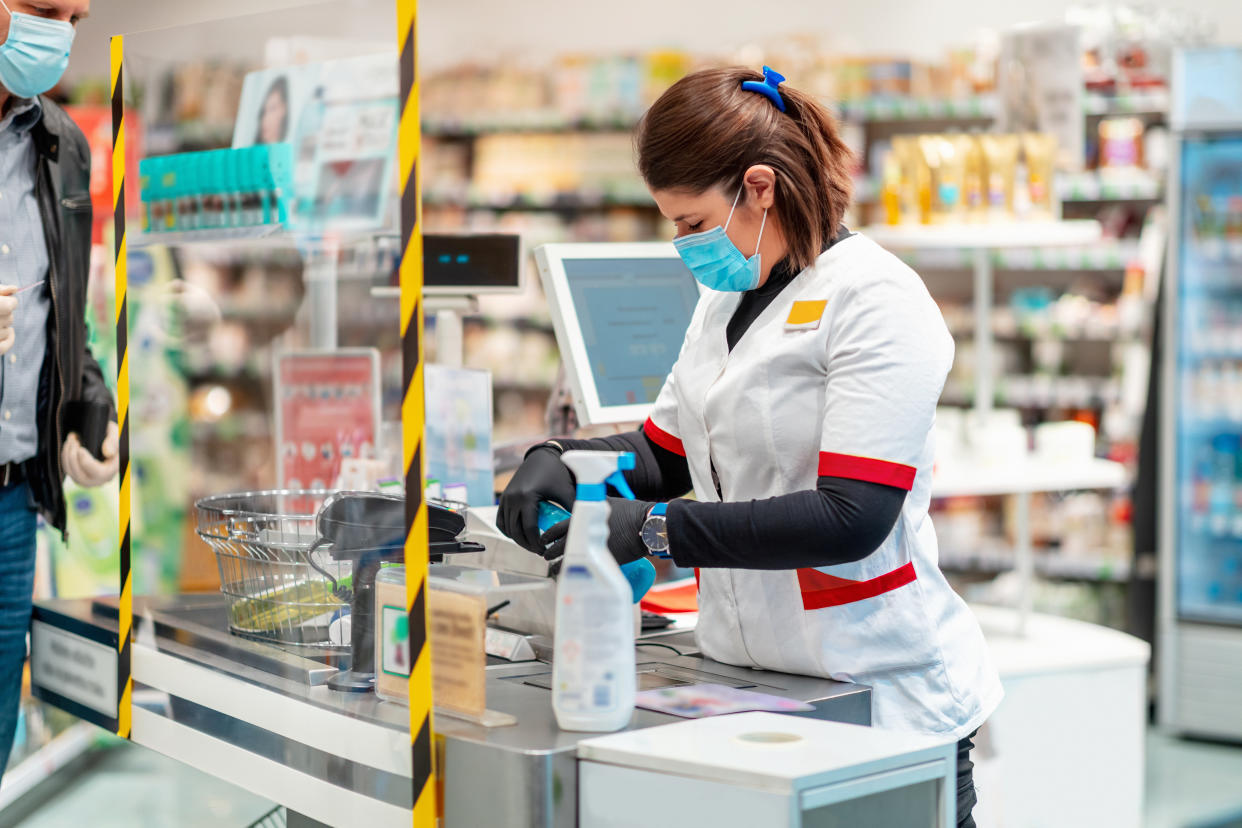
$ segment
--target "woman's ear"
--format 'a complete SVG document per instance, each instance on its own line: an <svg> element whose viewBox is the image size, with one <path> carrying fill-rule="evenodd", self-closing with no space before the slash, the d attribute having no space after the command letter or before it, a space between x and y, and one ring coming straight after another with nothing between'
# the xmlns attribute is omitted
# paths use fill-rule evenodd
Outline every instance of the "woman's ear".
<svg viewBox="0 0 1242 828"><path fill-rule="evenodd" d="M760 209L771 209L774 203L774 197L776 182L775 171L769 166L765 164L750 166L744 177L744 183L747 193L746 204Z"/></svg>

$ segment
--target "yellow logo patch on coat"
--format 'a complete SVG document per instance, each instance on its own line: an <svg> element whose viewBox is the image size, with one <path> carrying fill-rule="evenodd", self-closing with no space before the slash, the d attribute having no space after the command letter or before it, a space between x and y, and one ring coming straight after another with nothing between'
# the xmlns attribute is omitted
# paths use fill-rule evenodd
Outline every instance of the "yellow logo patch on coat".
<svg viewBox="0 0 1242 828"><path fill-rule="evenodd" d="M785 330L814 330L818 328L827 304L827 300L801 300L794 302L785 324Z"/></svg>

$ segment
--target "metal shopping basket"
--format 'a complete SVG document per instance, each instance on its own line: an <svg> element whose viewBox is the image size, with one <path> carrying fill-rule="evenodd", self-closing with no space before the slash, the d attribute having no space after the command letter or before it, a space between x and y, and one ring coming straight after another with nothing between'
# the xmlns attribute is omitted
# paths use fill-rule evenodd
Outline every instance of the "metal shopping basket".
<svg viewBox="0 0 1242 828"><path fill-rule="evenodd" d="M229 630L236 635L283 644L351 651L350 625L340 623L347 614L367 620L369 614L351 606L357 574L359 594L370 596L369 586L381 561L400 561L404 543L403 499L375 493L312 491L270 491L219 495L197 501L198 535L215 551L223 594L228 597ZM438 562L447 554L477 553L485 550L480 544L458 540L465 528L466 504L443 500L428 500L430 561Z"/></svg>
<svg viewBox="0 0 1242 828"><path fill-rule="evenodd" d="M317 514L329 491L269 491L219 495L197 501L197 534L213 549L217 560L222 593L228 597L229 631L240 636L289 645L309 646L348 651L350 638L337 621L347 612L353 568L349 562L333 560L316 530Z"/></svg>

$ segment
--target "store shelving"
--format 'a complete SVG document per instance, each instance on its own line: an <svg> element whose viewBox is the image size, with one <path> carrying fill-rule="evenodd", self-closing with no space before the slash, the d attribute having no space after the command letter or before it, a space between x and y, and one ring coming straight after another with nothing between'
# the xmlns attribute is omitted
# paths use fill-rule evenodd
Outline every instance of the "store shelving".
<svg viewBox="0 0 1242 828"><path fill-rule="evenodd" d="M1057 192L1062 201L1075 202L1128 201L1156 201L1163 198L1164 190L1163 181L1146 173L1123 175L1102 174L1097 170L1075 173L1061 173L1056 180Z"/></svg>
<svg viewBox="0 0 1242 828"><path fill-rule="evenodd" d="M536 110L527 112L505 113L501 115L481 114L478 118L464 119L425 117L422 124L423 136L446 139L468 139L487 134L569 132L629 132L639 122L636 115L619 113L612 116L602 116L568 119L561 112Z"/></svg>
<svg viewBox="0 0 1242 828"><path fill-rule="evenodd" d="M474 118L449 118L427 117L423 118L423 133L428 136L442 138L471 138L483 134L546 132L611 132L632 130L638 122L638 115L629 112L568 119L558 111L532 110L524 112L510 112L499 115L482 114ZM876 96L840 101L837 113L842 119L869 122L938 121L992 121L999 110L996 95L984 94L954 98L890 96ZM1086 94L1083 99L1083 113L1093 116L1134 115L1164 116L1168 109L1168 91L1157 90L1116 95Z"/></svg>
<svg viewBox="0 0 1242 828"><path fill-rule="evenodd" d="M997 96L990 94L957 98L931 98L892 96L882 96L843 101L838 109L843 119L868 122L939 121L992 121L996 116L999 108ZM1128 115L1149 115L1162 117L1168 110L1169 98L1167 90L1158 89L1112 95L1089 93L1083 96L1082 107L1085 114L1095 116Z"/></svg>
<svg viewBox="0 0 1242 828"><path fill-rule="evenodd" d="M1098 459L1078 463L1033 459L1018 459L1004 466L974 466L938 472L932 483L933 498L976 496L994 496L1095 489L1112 489L1124 486L1128 483L1128 473L1123 465L1108 460Z"/></svg>
<svg viewBox="0 0 1242 828"><path fill-rule="evenodd" d="M883 246L899 250L1002 250L1065 247L1080 247L1097 243L1102 237L1100 223L1093 220L1072 220L1064 221L994 222L974 224L908 225L872 225L864 229L865 234Z"/></svg>
<svg viewBox="0 0 1242 828"><path fill-rule="evenodd" d="M1042 549L1037 551L1034 561L1034 573L1047 579L1109 583L1125 583L1130 579L1131 567L1128 561L1103 555L1096 557L1068 556ZM1012 552L999 550L983 551L972 554L957 554L941 552L939 562L941 570L949 573L971 573L998 574L1014 570L1016 565Z"/></svg>
<svg viewBox="0 0 1242 828"><path fill-rule="evenodd" d="M1066 271L1122 271L1140 256L1140 245L1136 239L1103 240L1096 244L1084 244L1053 248L1032 247L1017 247L991 251L988 255L991 265L997 270ZM945 248L894 251L907 263L917 267L949 269L968 269L974 265L973 252L965 247L947 247Z"/></svg>
<svg viewBox="0 0 1242 828"><path fill-rule="evenodd" d="M1169 110L1170 98L1168 90L1162 87L1148 90L1140 90L1110 95L1088 92L1083 99L1083 111L1090 115L1150 115L1163 117Z"/></svg>
<svg viewBox="0 0 1242 828"><path fill-rule="evenodd" d="M998 104L994 95L985 95L956 98L876 97L843 101L839 106L839 115L848 120L881 122L886 121L968 120L991 121L995 116Z"/></svg>
<svg viewBox="0 0 1242 828"><path fill-rule="evenodd" d="M424 195L424 207L457 207L472 210L515 211L545 211L560 212L593 211L615 209L658 209L650 197L632 196L614 196L586 197L576 194L563 194L546 198L523 195L510 198L493 199L474 197L462 197L447 193L429 193Z"/></svg>
<svg viewBox="0 0 1242 828"><path fill-rule="evenodd" d="M286 247L293 243L286 226L282 224L264 224L245 227L174 231L142 232L127 235L127 245L134 249L152 245L181 246L196 244L223 245L246 245L257 244L264 247Z"/></svg>

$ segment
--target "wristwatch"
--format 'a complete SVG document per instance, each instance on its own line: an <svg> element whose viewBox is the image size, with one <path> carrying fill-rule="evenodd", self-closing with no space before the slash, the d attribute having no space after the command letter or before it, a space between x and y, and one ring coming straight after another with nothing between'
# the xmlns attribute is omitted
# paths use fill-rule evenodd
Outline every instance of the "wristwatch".
<svg viewBox="0 0 1242 828"><path fill-rule="evenodd" d="M667 503L657 503L650 511L647 518L642 527L640 537L650 554L662 558L670 558L666 516Z"/></svg>

